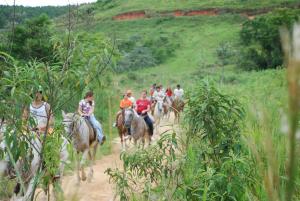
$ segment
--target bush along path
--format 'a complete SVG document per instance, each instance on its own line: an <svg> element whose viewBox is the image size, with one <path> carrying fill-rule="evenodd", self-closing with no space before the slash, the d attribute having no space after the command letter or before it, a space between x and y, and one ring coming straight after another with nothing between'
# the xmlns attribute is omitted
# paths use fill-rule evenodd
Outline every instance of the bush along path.
<svg viewBox="0 0 300 201"><path fill-rule="evenodd" d="M279 6L275 6L256 9L245 9L223 8L209 8L205 9L185 10L162 11L161 12L149 11L145 10L133 11L119 14L115 16L113 16L113 20L134 20L147 18L162 17L175 17L198 16L214 16L224 14L238 14L242 16L244 16L250 19L254 19L256 15L265 14L270 12L274 10L274 9L283 8L299 9L300 7L300 3L294 3L292 4L285 5Z"/></svg>

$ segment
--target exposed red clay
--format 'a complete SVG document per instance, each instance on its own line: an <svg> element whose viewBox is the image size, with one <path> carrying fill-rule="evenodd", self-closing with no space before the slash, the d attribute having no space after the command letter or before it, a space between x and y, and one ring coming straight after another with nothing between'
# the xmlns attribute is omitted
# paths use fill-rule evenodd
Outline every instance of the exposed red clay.
<svg viewBox="0 0 300 201"><path fill-rule="evenodd" d="M190 11L186 12L186 16L199 16L203 15L210 16L214 16L218 14L216 11L217 10L192 10L194 11Z"/></svg>
<svg viewBox="0 0 300 201"><path fill-rule="evenodd" d="M137 11L135 12L130 12L117 15L112 18L115 20L131 20L145 18L146 16L145 11Z"/></svg>
<svg viewBox="0 0 300 201"><path fill-rule="evenodd" d="M185 14L185 12L180 10L177 10L173 12L173 16L179 17L180 16L184 16Z"/></svg>

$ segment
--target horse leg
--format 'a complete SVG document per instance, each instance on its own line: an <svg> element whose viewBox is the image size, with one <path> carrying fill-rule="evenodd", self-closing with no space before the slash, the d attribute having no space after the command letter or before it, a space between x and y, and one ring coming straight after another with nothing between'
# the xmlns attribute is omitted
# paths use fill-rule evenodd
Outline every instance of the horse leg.
<svg viewBox="0 0 300 201"><path fill-rule="evenodd" d="M121 140L122 151L125 151L126 147L126 145L124 141L124 136L121 132L119 135Z"/></svg>
<svg viewBox="0 0 300 201"><path fill-rule="evenodd" d="M76 159L77 173L77 184L79 185L81 180L80 173L81 166L80 163L80 155L78 151L76 155Z"/></svg>
<svg viewBox="0 0 300 201"><path fill-rule="evenodd" d="M93 157L91 152L89 149L88 153L89 157L89 172L87 181L90 183L93 177L93 169L92 165L93 161Z"/></svg>
<svg viewBox="0 0 300 201"><path fill-rule="evenodd" d="M65 165L69 157L69 154L67 148L67 143L68 143L67 139L64 138L60 154L60 165L59 169L60 173L59 178L60 176L59 180L62 181L64 170Z"/></svg>
<svg viewBox="0 0 300 201"><path fill-rule="evenodd" d="M89 149L86 149L83 154L80 164L81 168L81 173L82 179L81 177L82 181L85 181L87 178L84 168L84 165L87 157L89 153Z"/></svg>

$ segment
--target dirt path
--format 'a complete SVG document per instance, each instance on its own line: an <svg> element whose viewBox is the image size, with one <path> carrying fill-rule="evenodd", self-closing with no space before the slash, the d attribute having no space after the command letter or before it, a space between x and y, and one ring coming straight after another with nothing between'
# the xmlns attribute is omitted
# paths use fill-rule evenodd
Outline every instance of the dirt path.
<svg viewBox="0 0 300 201"><path fill-rule="evenodd" d="M112 142L112 153L108 155L103 157L99 161L98 159L93 167L94 171L94 176L91 183L83 182L78 186L76 185L77 179L74 171L73 175L63 177L62 187L64 191L64 196L65 200L70 201L114 201L114 189L113 184L109 184L109 177L104 173L107 168L121 167L121 162L119 157L121 150L121 146L119 138L115 138ZM170 125L173 121L172 115L169 121L165 120L161 121L161 126L158 133L163 133L171 128ZM45 201L48 199L41 193L38 197L37 201ZM154 135L153 140L155 141L159 139L159 135ZM86 173L88 172L88 168L86 168Z"/></svg>

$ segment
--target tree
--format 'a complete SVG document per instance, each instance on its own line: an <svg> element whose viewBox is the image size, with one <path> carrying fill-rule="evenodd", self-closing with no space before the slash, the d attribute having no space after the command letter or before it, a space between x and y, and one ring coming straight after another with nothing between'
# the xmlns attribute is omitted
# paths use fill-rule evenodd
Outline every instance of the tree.
<svg viewBox="0 0 300 201"><path fill-rule="evenodd" d="M258 17L253 20L249 20L244 23L240 35L241 43L243 47L241 51L240 65L247 68L264 69L271 68L275 68L282 65L283 61L281 45L280 41L279 30L281 26L286 26L290 28L294 22L298 20L299 11L297 10L280 9L273 12L269 14Z"/></svg>
<svg viewBox="0 0 300 201"><path fill-rule="evenodd" d="M46 14L43 14L38 17L26 21L24 25L17 25L13 35L9 36L13 38L12 55L20 59L27 60L32 58L37 59L43 61L47 61L51 60L53 56L53 52L51 40L52 35L51 28L51 22L49 18Z"/></svg>

